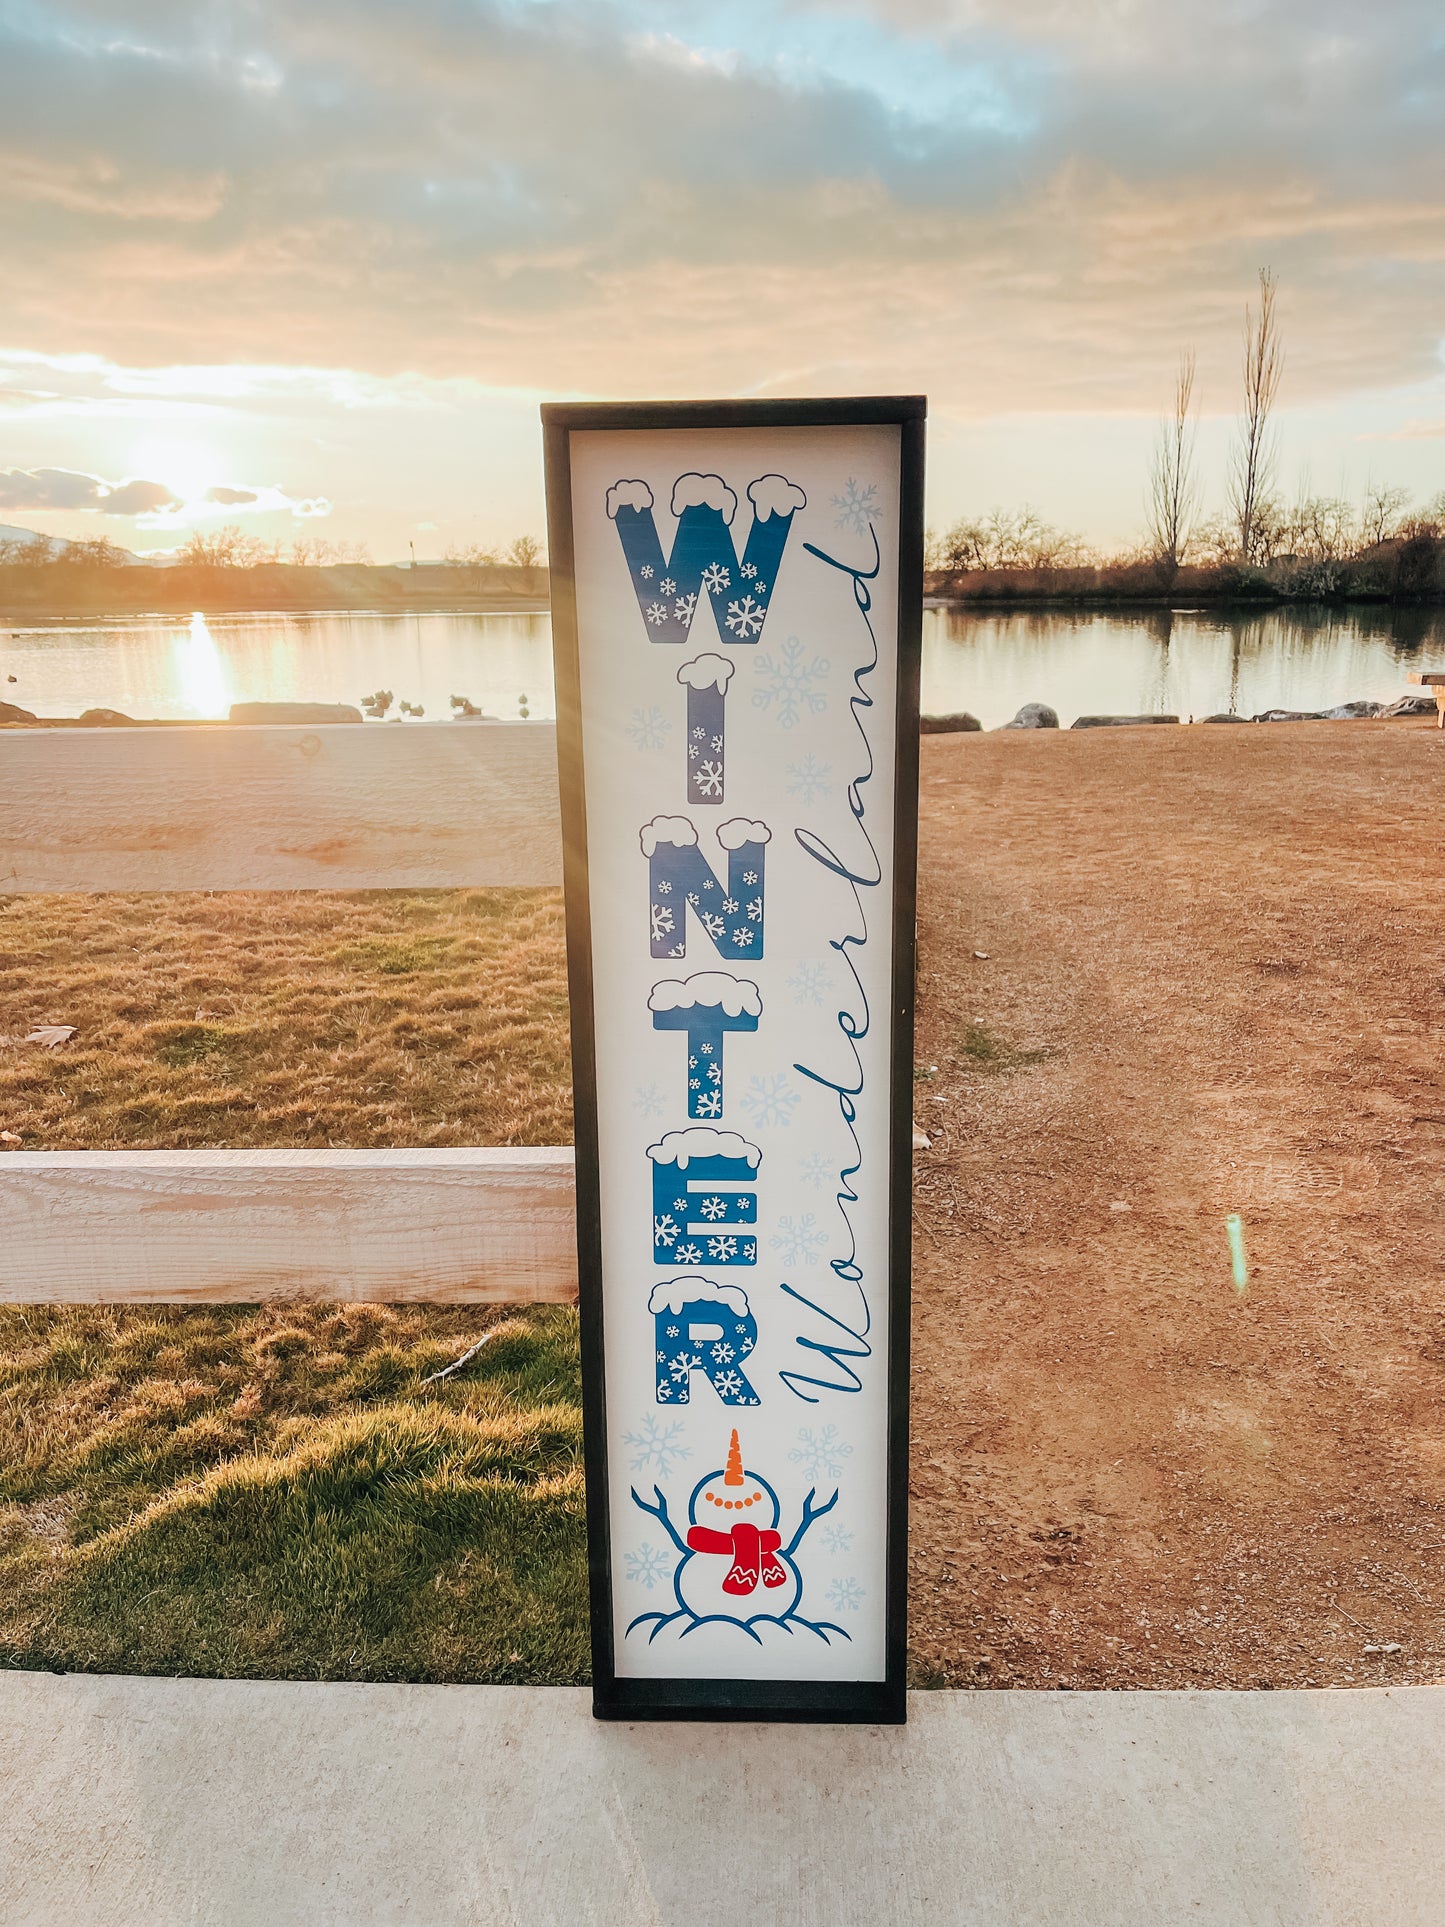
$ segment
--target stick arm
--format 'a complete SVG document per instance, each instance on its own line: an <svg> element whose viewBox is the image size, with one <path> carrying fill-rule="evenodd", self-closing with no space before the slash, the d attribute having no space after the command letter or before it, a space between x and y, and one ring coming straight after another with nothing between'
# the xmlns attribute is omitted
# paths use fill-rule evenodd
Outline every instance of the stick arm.
<svg viewBox="0 0 1445 1927"><path fill-rule="evenodd" d="M784 1557L791 1557L794 1553L812 1524L835 1507L841 1494L836 1490L830 1499L822 1505L815 1507L813 1501L816 1495L816 1488L811 1488L804 1501L802 1516L798 1527L791 1541L785 1549Z"/></svg>
<svg viewBox="0 0 1445 1927"><path fill-rule="evenodd" d="M650 1504L642 1498L635 1487L631 1489L631 1496L641 1509L657 1518L678 1552L686 1555L689 1549L673 1527L668 1511L666 1499L659 1486L654 1485L656 1504Z"/></svg>

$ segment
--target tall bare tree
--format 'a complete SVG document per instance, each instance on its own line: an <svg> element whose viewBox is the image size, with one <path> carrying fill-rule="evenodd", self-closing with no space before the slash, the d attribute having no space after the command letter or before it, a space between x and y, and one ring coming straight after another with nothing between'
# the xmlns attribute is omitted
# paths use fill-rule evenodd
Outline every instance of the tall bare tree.
<svg viewBox="0 0 1445 1927"><path fill-rule="evenodd" d="M1149 533L1155 554L1173 572L1182 561L1197 509L1197 491L1194 474L1196 419L1193 405L1196 359L1192 346L1182 351L1174 389L1172 414L1160 421L1149 484Z"/></svg>
<svg viewBox="0 0 1445 1927"><path fill-rule="evenodd" d="M1276 308L1277 278L1271 268L1259 270L1259 312L1245 305L1243 370L1244 384L1244 409L1239 425L1230 490L1230 505L1238 533L1239 560L1252 560L1261 508L1270 494L1276 451L1271 418L1283 370L1284 354L1279 338Z"/></svg>
<svg viewBox="0 0 1445 1927"><path fill-rule="evenodd" d="M1377 483L1372 479L1367 483L1361 517L1361 539L1364 546L1383 544L1394 533L1409 499L1408 491L1403 488L1393 488Z"/></svg>

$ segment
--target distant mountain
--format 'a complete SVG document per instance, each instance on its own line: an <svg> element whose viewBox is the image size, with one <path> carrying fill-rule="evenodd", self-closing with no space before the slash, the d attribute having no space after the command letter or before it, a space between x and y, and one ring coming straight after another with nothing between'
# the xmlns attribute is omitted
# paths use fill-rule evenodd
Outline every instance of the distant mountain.
<svg viewBox="0 0 1445 1927"><path fill-rule="evenodd" d="M16 526L0 524L0 549L11 544L24 547L34 545L47 539L38 532ZM122 548L117 552L126 563L137 563L150 558L144 558ZM52 537L48 538L54 547L63 551L73 545L67 538Z"/></svg>

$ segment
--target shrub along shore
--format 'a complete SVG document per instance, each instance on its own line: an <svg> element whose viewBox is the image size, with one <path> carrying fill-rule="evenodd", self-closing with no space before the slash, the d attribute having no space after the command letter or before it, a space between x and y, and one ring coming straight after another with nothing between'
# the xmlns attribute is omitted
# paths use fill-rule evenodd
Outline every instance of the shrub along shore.
<svg viewBox="0 0 1445 1927"><path fill-rule="evenodd" d="M440 563L390 567L358 563L315 566L290 563L137 565L102 545L78 545L60 552L0 551L0 621L190 613L317 612L355 609L457 611L548 607L550 571L544 566ZM1176 566L1156 558L1071 565L928 567L924 592L935 600L966 605L1089 606L1100 604L1257 608L1300 603L1445 604L1445 533L1425 532L1375 544L1346 558L1283 555L1261 567L1237 562Z"/></svg>

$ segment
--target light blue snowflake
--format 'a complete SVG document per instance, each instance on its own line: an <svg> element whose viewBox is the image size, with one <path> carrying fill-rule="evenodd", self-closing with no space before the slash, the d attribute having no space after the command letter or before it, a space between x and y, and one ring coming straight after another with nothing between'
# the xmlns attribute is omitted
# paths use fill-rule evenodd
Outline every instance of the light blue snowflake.
<svg viewBox="0 0 1445 1927"><path fill-rule="evenodd" d="M666 1580L672 1572L674 1562L667 1550L654 1547L648 1542L643 1542L636 1551L625 1553L626 1575L628 1579L640 1584L650 1592L657 1584Z"/></svg>
<svg viewBox="0 0 1445 1927"><path fill-rule="evenodd" d="M799 797L805 806L811 806L821 797L832 794L831 764L820 763L811 750L797 763L788 766L788 793Z"/></svg>
<svg viewBox="0 0 1445 1927"><path fill-rule="evenodd" d="M867 1593L854 1576L836 1580L828 1590L826 1596L830 1604L837 1610L857 1612Z"/></svg>
<svg viewBox="0 0 1445 1927"><path fill-rule="evenodd" d="M656 751L665 747L672 723L658 707L652 707L647 709L637 708L632 711L631 720L625 728L625 734L639 751Z"/></svg>
<svg viewBox="0 0 1445 1927"><path fill-rule="evenodd" d="M824 1003L825 994L832 986L831 974L826 964L819 962L803 962L787 980L788 987L793 993L795 1004L820 1006Z"/></svg>
<svg viewBox="0 0 1445 1927"><path fill-rule="evenodd" d="M749 1089L740 1102L755 1127L790 1126L792 1111L800 1101L800 1094L791 1088L784 1073L779 1072L766 1076L753 1075L749 1081Z"/></svg>
<svg viewBox="0 0 1445 1927"><path fill-rule="evenodd" d="M800 1444L789 1452L790 1461L801 1466L810 1477L817 1479L838 1477L844 1462L853 1453L853 1446L842 1441L836 1424L830 1424L815 1430L810 1427L801 1428L796 1435Z"/></svg>
<svg viewBox="0 0 1445 1927"><path fill-rule="evenodd" d="M666 1100L658 1085L654 1083L636 1087L632 1107L641 1118L648 1119L661 1116L666 1108Z"/></svg>
<svg viewBox="0 0 1445 1927"><path fill-rule="evenodd" d="M833 508L837 511L835 525L838 529L848 528L859 534L865 533L870 523L880 512L877 486L873 484L863 485L850 476L842 493L831 497Z"/></svg>
<svg viewBox="0 0 1445 1927"><path fill-rule="evenodd" d="M831 1167L821 1152L815 1152L798 1164L798 1177L800 1182L815 1190L823 1190L836 1180L838 1174L835 1167Z"/></svg>
<svg viewBox="0 0 1445 1927"><path fill-rule="evenodd" d="M797 637L789 637L775 656L769 651L758 656L753 668L762 685L753 690L752 701L754 706L774 714L781 728L795 728L804 711L816 715L826 710L828 696L815 686L829 676L830 660L816 656L805 662L803 645Z"/></svg>
<svg viewBox="0 0 1445 1927"><path fill-rule="evenodd" d="M815 1266L818 1261L818 1253L827 1243L826 1233L817 1228L815 1213L802 1213L795 1219L790 1215L779 1216L779 1231L769 1239L770 1247L779 1252L783 1264Z"/></svg>
<svg viewBox="0 0 1445 1927"><path fill-rule="evenodd" d="M653 1470L661 1478L668 1478L677 1463L691 1456L691 1448L679 1442L685 1428L682 1421L662 1425L654 1415L648 1414L643 1418L639 1432L624 1433L624 1443L633 1449L632 1468L635 1472Z"/></svg>
<svg viewBox="0 0 1445 1927"><path fill-rule="evenodd" d="M831 1522L823 1528L821 1536L826 1549L836 1554L845 1553L851 1549L854 1536L853 1530Z"/></svg>

